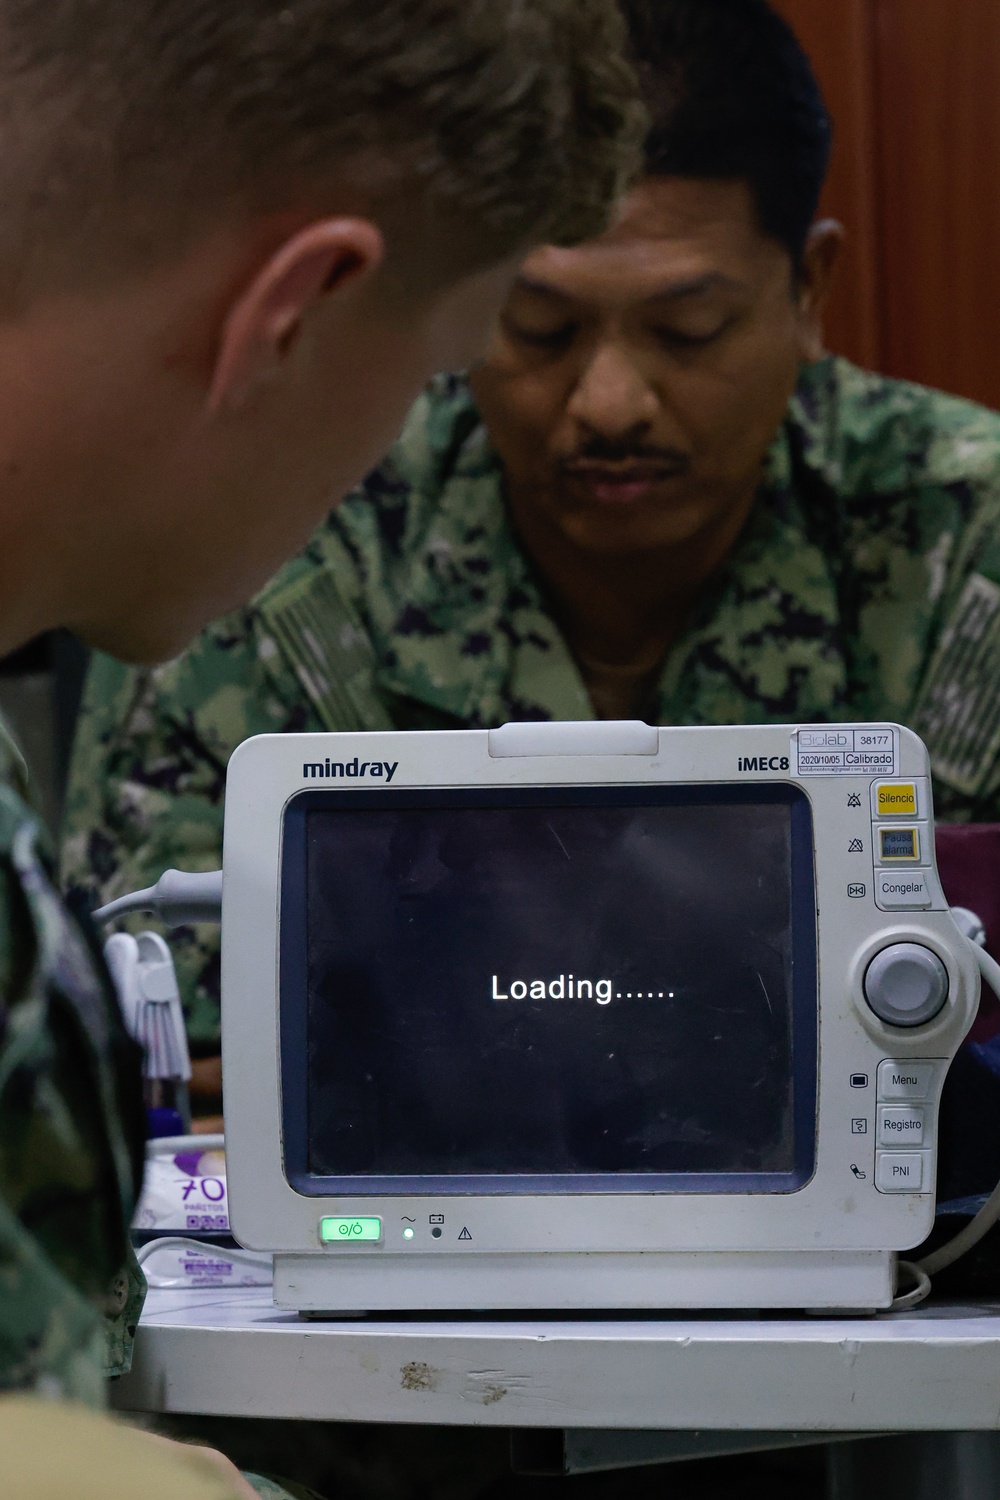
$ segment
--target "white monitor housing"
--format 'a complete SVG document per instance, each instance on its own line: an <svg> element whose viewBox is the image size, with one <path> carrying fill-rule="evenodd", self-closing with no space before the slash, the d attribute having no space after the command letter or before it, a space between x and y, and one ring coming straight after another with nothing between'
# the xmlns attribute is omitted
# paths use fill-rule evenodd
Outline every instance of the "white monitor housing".
<svg viewBox="0 0 1000 1500"><path fill-rule="evenodd" d="M928 753L914 734L893 724L663 728L628 722L513 724L489 731L263 736L245 742L230 761L225 818L222 973L227 1159L231 1222L243 1245L275 1253L275 1302L305 1313L393 1309L882 1308L893 1299L896 1255L921 1243L933 1223L938 1105L944 1076L976 1013L980 976L970 948L951 917L936 873Z"/></svg>

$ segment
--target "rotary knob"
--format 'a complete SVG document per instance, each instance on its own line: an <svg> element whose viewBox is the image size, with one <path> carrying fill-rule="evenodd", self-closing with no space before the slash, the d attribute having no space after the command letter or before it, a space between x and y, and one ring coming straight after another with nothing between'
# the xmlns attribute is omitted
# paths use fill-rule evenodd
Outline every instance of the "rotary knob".
<svg viewBox="0 0 1000 1500"><path fill-rule="evenodd" d="M948 997L949 985L948 973L942 961L933 951L917 943L908 942L891 945L879 952L871 961L865 974L863 986L865 998L872 1011L886 1024L897 1027L916 1027L929 1022L941 1011Z"/></svg>

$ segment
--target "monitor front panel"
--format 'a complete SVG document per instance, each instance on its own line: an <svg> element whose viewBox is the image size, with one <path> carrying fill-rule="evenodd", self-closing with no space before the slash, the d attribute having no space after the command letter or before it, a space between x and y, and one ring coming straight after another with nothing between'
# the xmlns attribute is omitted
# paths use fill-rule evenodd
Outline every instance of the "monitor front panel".
<svg viewBox="0 0 1000 1500"><path fill-rule="evenodd" d="M282 1106L286 1177L298 1191L311 1194L651 1192L790 1192L806 1184L814 1167L816 1102L816 967L812 832L809 802L794 786L461 789L457 791L307 791L288 804L283 830L280 965Z"/></svg>

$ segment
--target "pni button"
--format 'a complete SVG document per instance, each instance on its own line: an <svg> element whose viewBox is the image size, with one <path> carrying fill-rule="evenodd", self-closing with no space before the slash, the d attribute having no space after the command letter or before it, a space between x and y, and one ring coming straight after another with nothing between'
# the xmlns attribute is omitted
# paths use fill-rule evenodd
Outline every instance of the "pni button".
<svg viewBox="0 0 1000 1500"><path fill-rule="evenodd" d="M888 1151L876 1152L875 1186L883 1193L919 1193L924 1191L925 1175L928 1176L929 1154L921 1152L908 1153Z"/></svg>
<svg viewBox="0 0 1000 1500"><path fill-rule="evenodd" d="M902 1146L918 1147L924 1144L925 1121L925 1111L921 1106L883 1106L878 1109L878 1145L898 1148Z"/></svg>
<svg viewBox="0 0 1000 1500"><path fill-rule="evenodd" d="M929 1099L935 1079L936 1067L935 1062L886 1059L879 1064L877 1075L877 1098L879 1102L902 1101L920 1102Z"/></svg>
<svg viewBox="0 0 1000 1500"><path fill-rule="evenodd" d="M877 783L873 790L873 813L877 818L904 817L915 818L919 816L918 791L916 782Z"/></svg>

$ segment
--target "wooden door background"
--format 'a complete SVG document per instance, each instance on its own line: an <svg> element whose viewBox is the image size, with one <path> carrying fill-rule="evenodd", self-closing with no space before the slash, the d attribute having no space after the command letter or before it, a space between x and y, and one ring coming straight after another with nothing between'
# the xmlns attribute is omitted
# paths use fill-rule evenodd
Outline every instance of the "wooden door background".
<svg viewBox="0 0 1000 1500"><path fill-rule="evenodd" d="M810 54L834 117L836 137L831 174L822 210L842 220L848 232L847 250L826 322L828 346L871 368L959 393L1000 409L1000 0L775 0Z"/></svg>

